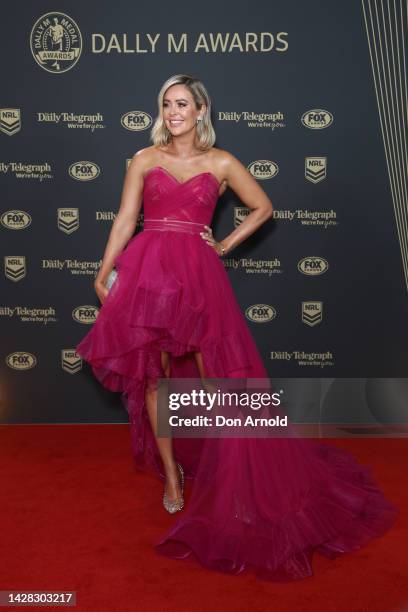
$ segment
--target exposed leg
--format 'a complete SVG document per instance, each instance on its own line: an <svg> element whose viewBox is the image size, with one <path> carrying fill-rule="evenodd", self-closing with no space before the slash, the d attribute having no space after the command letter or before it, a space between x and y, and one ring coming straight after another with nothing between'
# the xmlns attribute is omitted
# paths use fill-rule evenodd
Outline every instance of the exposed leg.
<svg viewBox="0 0 408 612"><path fill-rule="evenodd" d="M198 367L201 379L204 379L205 377L203 359L202 361L202 356L201 352L194 352L195 359Z"/></svg>
<svg viewBox="0 0 408 612"><path fill-rule="evenodd" d="M215 392L216 388L213 383L209 382L209 381L206 377L205 370L202 357L202 353L200 352L194 352L194 354L197 365L202 383L202 384L204 388L207 392Z"/></svg>
<svg viewBox="0 0 408 612"><path fill-rule="evenodd" d="M174 500L181 496L181 490L179 478L179 474L173 453L172 438L157 438L157 390L146 390L145 399L146 407L148 412L149 418L163 464L166 477L166 491L170 501ZM166 351L161 351L161 362L165 377L170 377L170 354Z"/></svg>

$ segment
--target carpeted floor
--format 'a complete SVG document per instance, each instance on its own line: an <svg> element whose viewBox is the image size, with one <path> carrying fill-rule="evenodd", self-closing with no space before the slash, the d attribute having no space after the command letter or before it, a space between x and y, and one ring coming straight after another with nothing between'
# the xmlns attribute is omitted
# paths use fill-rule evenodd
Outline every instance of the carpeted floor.
<svg viewBox="0 0 408 612"><path fill-rule="evenodd" d="M103 611L245 611L404 612L408 611L407 513L408 499L407 475L408 467L408 439L358 439L326 440L352 452L360 462L371 465L378 482L387 495L402 511L394 529L361 550L331 561L319 555L314 556L314 577L292 583L273 584L257 580L251 575L229 576L206 570L197 564L166 559L154 551L153 544L175 519L161 507L162 487L161 481L136 470L132 461L128 425L0 425L1 524L0 553L1 563L0 590L18 590L77 591L77 610Z"/></svg>

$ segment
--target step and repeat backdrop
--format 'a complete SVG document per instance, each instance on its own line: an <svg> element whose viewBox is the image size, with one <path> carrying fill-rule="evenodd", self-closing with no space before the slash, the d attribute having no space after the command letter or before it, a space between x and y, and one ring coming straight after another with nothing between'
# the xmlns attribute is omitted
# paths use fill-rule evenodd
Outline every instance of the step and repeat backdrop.
<svg viewBox="0 0 408 612"><path fill-rule="evenodd" d="M185 73L201 78L211 95L217 146L231 152L243 163L273 201L274 217L223 260L238 300L271 377L403 377L407 375L407 286L408 282L407 151L406 6L401 3L316 1L312 4L281 0L253 4L239 0L231 6L209 1L192 12L190 3L180 1L173 11L162 1L138 6L128 2L49 3L40 1L28 6L9 5L3 10L4 24L1 43L3 57L0 100L0 229L3 272L0 281L1 366L0 418L3 423L70 422L124 422L128 418L118 395L103 389L74 349L98 316L99 302L92 287L119 204L127 165L136 151L151 144L148 137L157 112L157 93L170 75ZM219 198L212 227L219 241L242 222L249 211L230 189ZM143 231L143 206L136 230Z"/></svg>

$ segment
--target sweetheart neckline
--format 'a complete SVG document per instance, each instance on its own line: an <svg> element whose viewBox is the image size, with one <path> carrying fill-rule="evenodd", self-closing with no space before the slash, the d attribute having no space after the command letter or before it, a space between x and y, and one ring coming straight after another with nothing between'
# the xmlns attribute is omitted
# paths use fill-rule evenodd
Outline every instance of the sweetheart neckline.
<svg viewBox="0 0 408 612"><path fill-rule="evenodd" d="M164 171L169 177L176 181L179 185L183 185L189 182L194 179L204 175L208 175L212 177L216 182L219 188L221 185L216 176L212 172L208 171L197 174L184 181L181 181L171 173L164 167L159 165L155 165L147 170L144 178L146 178L148 174L152 171L156 169L160 169Z"/></svg>

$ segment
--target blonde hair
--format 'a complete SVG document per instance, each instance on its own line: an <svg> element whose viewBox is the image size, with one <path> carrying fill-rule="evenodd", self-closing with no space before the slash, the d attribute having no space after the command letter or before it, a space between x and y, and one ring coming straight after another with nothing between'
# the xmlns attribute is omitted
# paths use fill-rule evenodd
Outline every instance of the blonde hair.
<svg viewBox="0 0 408 612"><path fill-rule="evenodd" d="M203 83L198 79L192 76L184 74L176 74L167 79L162 86L158 95L158 107L159 113L154 122L150 135L150 140L156 146L162 146L168 144L171 140L172 136L163 119L163 98L168 88L176 84L181 84L186 86L192 95L197 109L201 108L203 103L206 105L206 109L202 116L202 120L197 123L196 130L196 134L199 148L206 150L210 148L214 145L216 138L215 132L211 122L211 101L208 93Z"/></svg>

